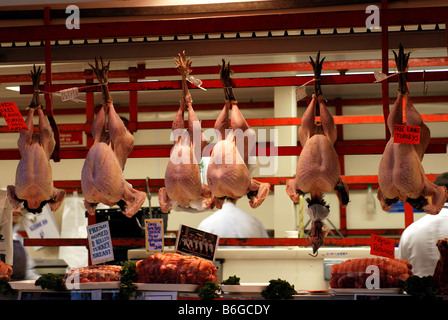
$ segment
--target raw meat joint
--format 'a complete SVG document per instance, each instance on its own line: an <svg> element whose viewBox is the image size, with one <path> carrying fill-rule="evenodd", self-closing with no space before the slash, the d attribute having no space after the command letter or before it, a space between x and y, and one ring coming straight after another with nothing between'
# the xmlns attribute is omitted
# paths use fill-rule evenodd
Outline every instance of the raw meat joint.
<svg viewBox="0 0 448 320"><path fill-rule="evenodd" d="M216 274L217 270L211 261L198 257L186 255L182 255L177 253L168 253L164 254L158 253L136 262L137 283L159 283L196 284L200 286L204 286L206 282L211 282L218 283L218 277Z"/></svg>
<svg viewBox="0 0 448 320"><path fill-rule="evenodd" d="M11 277L13 272L12 267L0 260L0 279L4 278L5 279L8 281L10 281Z"/></svg>
<svg viewBox="0 0 448 320"><path fill-rule="evenodd" d="M104 265L100 266L96 266L82 267L71 268L67 270L64 276L64 281L66 282L75 280L81 283L102 282L120 281L122 267L114 265Z"/></svg>
<svg viewBox="0 0 448 320"><path fill-rule="evenodd" d="M399 53L394 52L396 64L399 74L399 81L398 96L387 119L387 125L391 134L391 137L386 146L379 166L378 177L379 186L377 196L384 211L388 212L393 204L399 200L410 203L415 209L431 214L437 214L442 208L448 196L447 189L443 186L437 186L427 179L421 162L430 140L430 130L423 121L419 113L413 105L410 98L409 91L406 80L407 65L410 53L405 54L402 46L400 45ZM418 144L394 143L394 135L395 125L401 125L416 126L420 127L420 140Z"/></svg>
<svg viewBox="0 0 448 320"><path fill-rule="evenodd" d="M296 171L296 178L287 180L286 187L286 192L294 203L298 203L300 196L310 192L310 198L306 198L308 205L307 211L312 221L311 230L308 240L312 246L315 255L329 233L328 227L323 223L330 213L329 206L323 198L323 193L335 191L339 199L340 206L345 207L349 201L349 191L346 183L341 180L341 171L338 156L333 146L337 137L336 129L333 118L326 107L322 94L320 76L324 59L320 60L320 51L315 61L310 57L314 72L314 90L312 98L302 118L302 123L298 131L300 143L303 148L298 160Z"/></svg>
<svg viewBox="0 0 448 320"><path fill-rule="evenodd" d="M99 66L98 60L95 58L95 67L91 66L95 73L101 86L103 99L102 106L98 112L92 126L92 135L94 140L93 144L88 153L83 166L81 178L81 186L85 199L84 203L88 213L94 215L96 207L99 202L109 206L118 205L123 213L128 217L132 217L140 208L144 202L146 197L145 193L134 189L125 181L123 172L128 155L132 151L134 143L134 138L116 112L111 99L107 84L107 77L110 63L105 65L101 57L101 66Z"/></svg>
<svg viewBox="0 0 448 320"><path fill-rule="evenodd" d="M433 276L433 283L436 288L440 294L448 294L448 238L444 238L446 239L441 239L437 241L437 247L440 253L439 259L437 262L435 270Z"/></svg>
<svg viewBox="0 0 448 320"><path fill-rule="evenodd" d="M52 169L49 161L56 145L52 132L51 127L42 109L39 96L39 85L42 69L34 67L31 74L34 90L32 101L28 109L28 114L25 120L28 130L21 131L18 141L18 146L21 156L16 172L15 185L7 185L7 191L8 199L14 209L18 209L22 203L27 211L34 213L41 213L44 206L48 203L53 212L59 208L65 197L65 190L54 188L52 176ZM39 121L38 127L38 131L34 133L33 115L37 113Z"/></svg>
<svg viewBox="0 0 448 320"><path fill-rule="evenodd" d="M218 140L212 150L209 165L207 169L207 182L213 196L213 203L215 207L221 209L226 198L238 199L245 195L248 197L250 206L253 208L260 206L269 193L270 189L270 183L263 183L251 178L250 174L254 167L250 160L253 154L255 146L255 131L249 127L244 117L238 108L238 104L233 93L232 86L230 63L226 64L223 59L223 63L220 67L220 77L223 85L225 96L225 104L215 123L214 127ZM229 109L231 127L229 128Z"/></svg>
<svg viewBox="0 0 448 320"><path fill-rule="evenodd" d="M202 183L199 168L203 150L206 145L207 141L201 130L200 123L195 114L192 104L192 99L188 89L187 78L191 70L192 61L186 57L185 51L180 54L178 59L174 60L182 79L182 96L179 108L172 125L172 131L176 139L170 155L170 159L165 172L165 187L159 189L158 197L161 210L166 213L179 206L191 212L199 212L212 207L212 198L210 190L207 185ZM186 133L184 129L184 116L185 110L188 114L188 127Z"/></svg>
<svg viewBox="0 0 448 320"><path fill-rule="evenodd" d="M330 284L331 288L366 288L366 283L369 279L372 273L369 267L374 266L378 267L379 274L378 274L380 282L379 285L380 288L400 288L409 277L413 275L412 267L407 260L383 258L360 258L356 259L350 259L339 264L332 265L331 270L331 277Z"/></svg>

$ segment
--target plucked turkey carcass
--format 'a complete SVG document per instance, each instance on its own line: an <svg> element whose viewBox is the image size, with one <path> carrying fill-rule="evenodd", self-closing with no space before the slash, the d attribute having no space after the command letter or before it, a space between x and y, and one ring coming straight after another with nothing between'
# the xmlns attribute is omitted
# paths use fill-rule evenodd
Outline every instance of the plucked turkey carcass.
<svg viewBox="0 0 448 320"><path fill-rule="evenodd" d="M338 156L333 146L337 137L336 127L332 116L326 107L322 95L320 80L322 65L325 58L320 61L320 51L315 61L310 57L315 75L315 84L312 99L303 115L301 125L298 131L300 142L303 148L298 160L295 178L287 180L286 187L286 192L294 203L298 203L300 195L310 193L310 198L307 198L308 206L307 210L312 222L309 240L313 248L314 255L330 231L323 222L329 215L329 206L323 198L323 193L336 191L341 207L345 207L349 201L349 192L346 183L341 180L341 171Z"/></svg>
<svg viewBox="0 0 448 320"><path fill-rule="evenodd" d="M192 104L192 99L188 88L187 77L191 71L192 60L186 59L185 51L179 54L179 59L175 59L176 66L182 77L182 96L179 108L172 125L172 132L174 136L175 142L170 155L170 159L165 172L165 186L159 190L158 198L161 210L166 213L178 206L183 207L185 211L194 212L202 211L212 206L212 198L210 190L207 185L202 183L199 167L202 156L202 152L207 142L202 132L200 123L195 114ZM184 113L188 111L188 127L186 131L184 129Z"/></svg>
<svg viewBox="0 0 448 320"><path fill-rule="evenodd" d="M413 275L412 267L407 260L384 258L360 258L356 259L350 259L338 264L331 265L331 277L330 284L331 288L366 288L366 282L372 274L371 266L375 266L378 268L380 281L379 286L381 288L400 288L409 277Z"/></svg>
<svg viewBox="0 0 448 320"><path fill-rule="evenodd" d="M50 125L43 112L39 96L39 85L42 68L34 68L31 74L34 90L32 101L29 107L28 114L25 120L28 130L21 131L18 141L18 146L21 156L16 172L15 185L11 185L7 186L7 192L9 201L14 209L18 209L22 203L27 211L34 213L41 213L44 205L48 204L50 208L53 212L57 210L63 202L65 195L65 190L58 189L53 186L52 173L52 169L49 161L54 150L55 146L55 142ZM33 116L37 113L39 121L38 131L34 132Z"/></svg>
<svg viewBox="0 0 448 320"><path fill-rule="evenodd" d="M125 181L123 172L127 158L133 147L134 143L134 138L116 112L111 99L107 84L107 78L110 62L106 66L101 58L101 68L97 59L95 67L91 66L95 72L102 89L102 105L92 125L92 135L94 140L93 144L88 153L82 169L81 182L82 191L85 198L84 204L89 214L94 214L98 203L102 203L109 206L118 205L123 213L128 217L132 217L139 209L145 201L146 195L144 192L133 189L131 185Z"/></svg>
<svg viewBox="0 0 448 320"><path fill-rule="evenodd" d="M137 282L142 283L159 283L182 284L196 284L200 286L204 286L206 282L218 283L217 269L211 261L195 256L183 255L176 253L157 253L145 259L137 261L136 266Z"/></svg>
<svg viewBox="0 0 448 320"><path fill-rule="evenodd" d="M444 238L446 239L441 239L437 241L437 247L440 253L440 256L435 268L433 276L433 283L439 294L448 294L448 238Z"/></svg>
<svg viewBox="0 0 448 320"><path fill-rule="evenodd" d="M238 199L245 195L249 198L249 203L252 208L256 208L260 206L269 193L270 189L270 183L263 183L251 178L250 174L254 166L254 161L249 161L252 157L255 146L255 132L248 125L244 117L240 111L232 89L232 84L230 63L226 64L223 59L223 63L220 67L220 77L223 84L225 95L225 104L215 123L214 127L218 140L212 150L209 164L207 170L207 182L213 195L213 200L214 206L221 209L225 198ZM230 112L230 118L231 128L229 128L229 110Z"/></svg>
<svg viewBox="0 0 448 320"><path fill-rule="evenodd" d="M378 177L379 186L377 196L384 211L388 212L393 204L399 200L410 203L415 209L431 214L437 214L443 206L446 201L448 194L445 186L437 186L427 179L421 162L430 139L430 131L413 105L411 101L406 81L407 64L409 57L409 53L405 54L402 45L400 47L398 55L394 52L396 62L399 73L399 89L398 96L387 119L387 123L391 136L386 146L379 166ZM394 139L395 125L400 125L415 126L420 128L420 139L419 144L395 143Z"/></svg>

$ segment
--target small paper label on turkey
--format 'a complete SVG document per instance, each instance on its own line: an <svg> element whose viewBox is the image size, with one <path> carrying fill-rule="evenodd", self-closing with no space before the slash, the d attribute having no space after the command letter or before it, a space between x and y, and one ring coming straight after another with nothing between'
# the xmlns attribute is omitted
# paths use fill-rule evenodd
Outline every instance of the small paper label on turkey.
<svg viewBox="0 0 448 320"><path fill-rule="evenodd" d="M394 258L394 242L392 239L388 239L383 237L372 234L371 235L371 247L370 254L373 255L381 256L389 258Z"/></svg>
<svg viewBox="0 0 448 320"><path fill-rule="evenodd" d="M413 144L419 144L420 142L420 137L421 127L417 126L413 126L401 125L396 124L394 128L394 143Z"/></svg>
<svg viewBox="0 0 448 320"><path fill-rule="evenodd" d="M10 131L15 132L19 132L23 130L28 130L28 128L26 124L15 103L13 102L2 102L4 103L0 103L0 114L2 115L6 122L8 126Z"/></svg>
<svg viewBox="0 0 448 320"><path fill-rule="evenodd" d="M206 91L206 89L202 87L202 82L201 80L196 78L192 76L190 76L188 80L191 83L202 90Z"/></svg>
<svg viewBox="0 0 448 320"><path fill-rule="evenodd" d="M146 251L150 253L159 253L157 252L163 253L164 247L164 232L163 219L145 219L145 235Z"/></svg>
<svg viewBox="0 0 448 320"><path fill-rule="evenodd" d="M297 87L295 92L296 94L296 100L297 102L301 100L306 97L307 97L306 88L305 86L299 86L301 87Z"/></svg>
<svg viewBox="0 0 448 320"><path fill-rule="evenodd" d="M376 80L375 82L380 82L388 78L388 76L387 75L383 73L378 71L374 71L374 76Z"/></svg>
<svg viewBox="0 0 448 320"><path fill-rule="evenodd" d="M60 90L59 93L61 96L62 101L64 101L75 100L79 95L79 91L77 87L73 87L75 88L63 89L65 90Z"/></svg>

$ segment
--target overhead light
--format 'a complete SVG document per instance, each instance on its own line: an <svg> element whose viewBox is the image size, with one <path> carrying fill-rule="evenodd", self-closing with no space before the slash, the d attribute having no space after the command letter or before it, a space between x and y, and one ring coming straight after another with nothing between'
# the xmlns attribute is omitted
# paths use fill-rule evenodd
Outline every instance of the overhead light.
<svg viewBox="0 0 448 320"><path fill-rule="evenodd" d="M20 92L20 86L9 86L11 87L6 87L7 90L15 91L16 92Z"/></svg>

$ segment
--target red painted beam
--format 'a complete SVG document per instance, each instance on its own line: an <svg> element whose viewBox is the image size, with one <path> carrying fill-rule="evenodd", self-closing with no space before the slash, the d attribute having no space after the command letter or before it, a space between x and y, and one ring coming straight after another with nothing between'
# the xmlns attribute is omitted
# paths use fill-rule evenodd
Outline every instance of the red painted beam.
<svg viewBox="0 0 448 320"><path fill-rule="evenodd" d="M243 32L298 29L309 28L313 29L320 28L348 27L365 26L366 14L363 10L355 11L324 12L314 13L282 13L236 16L204 17L185 19L165 19L142 21L126 21L95 23L83 23L79 29L67 29L65 25L10 27L0 28L0 42L30 41L84 39L116 38L127 37L184 35L229 32ZM438 11L433 11L436 16Z"/></svg>
<svg viewBox="0 0 448 320"><path fill-rule="evenodd" d="M381 115L362 115L358 116L333 116L336 125L347 124L365 124L384 123L384 117ZM301 125L301 118L268 118L264 119L246 119L249 126L254 127L276 126L293 125ZM172 125L171 121L151 121L147 122L137 122L136 126L139 130L162 129L171 129ZM77 123L79 124L59 124L58 126L60 131L64 132L83 131L87 131L87 124ZM448 114L422 114L421 116L424 122L444 122L448 121ZM204 120L200 122L202 128L213 128L216 120ZM0 126L0 133L6 133L11 132L7 126ZM35 130L38 129L36 125Z"/></svg>
<svg viewBox="0 0 448 320"><path fill-rule="evenodd" d="M219 238L219 246L299 246L308 247L309 245L306 238ZM88 246L88 240L83 238L58 238L38 239L24 238L24 246L49 246L53 247L58 246ZM349 247L352 246L370 246L371 242L371 238L326 238L323 246ZM112 239L112 246L136 246L145 247L145 239L140 238L138 239ZM164 244L168 246L175 245L176 238L164 238ZM399 245L399 239L392 239L395 245ZM371 231L374 233L375 229Z"/></svg>
<svg viewBox="0 0 448 320"><path fill-rule="evenodd" d="M308 61L298 63L259 64L245 65L232 65L231 68L235 74L250 73L283 72L300 71L312 71L312 68ZM382 64L382 60L354 60L352 61L326 61L323 66L323 70L347 70L370 69L381 70ZM175 68L156 68L152 69L138 69L136 74L138 79L143 79L146 77L154 77L175 76L179 74ZM417 67L448 66L448 58L444 57L437 57L435 58L418 58L410 59L408 64L410 68ZM63 72L59 73L52 73L52 77L53 81L79 80L96 79L95 75L82 72ZM0 75L0 83L25 83L30 82L30 78L28 74L22 74L20 75ZM208 75L212 74L219 75L219 66L196 66L193 71L194 75ZM129 70L111 70L108 75L108 79L129 78L131 75ZM389 60L389 68L395 68L395 60ZM46 75L42 73L42 78Z"/></svg>
<svg viewBox="0 0 448 320"><path fill-rule="evenodd" d="M293 77L254 78L241 78L233 79L233 88L260 87L293 86L301 86L314 78L307 76ZM124 91L169 90L180 90L182 85L180 80L174 80L172 81L141 81L135 83L131 82L109 83L109 89L111 92L116 91ZM372 74L358 74L356 75L333 75L321 76L322 84L326 85L345 84L372 84L376 80ZM448 72L444 71L426 71L423 76L423 72L414 72L408 73L408 82L432 81L448 81ZM51 93L70 88L77 87L80 92L100 92L100 86L87 86L83 84L75 83L77 84L53 84L51 88ZM220 80L203 80L202 88L211 89L222 88L222 84ZM20 94L32 94L33 90L32 85L20 85ZM388 82L397 82L397 77L390 77ZM196 87L189 83L189 89L195 89ZM40 90L45 91L43 85Z"/></svg>
<svg viewBox="0 0 448 320"><path fill-rule="evenodd" d="M367 15L364 10L349 11L259 14L239 16L201 17L186 19L164 19L144 21L126 21L95 23L83 23L79 29L67 29L65 24L36 26L12 27L6 27L0 28L0 42L59 40L86 39L156 36L181 35L216 33L286 30L332 28L343 27L365 27ZM445 23L448 15L448 7L409 8L381 9L381 24L390 25L409 25L422 24Z"/></svg>

